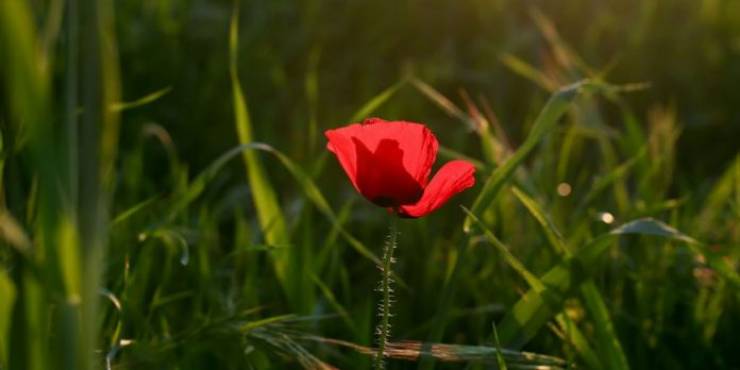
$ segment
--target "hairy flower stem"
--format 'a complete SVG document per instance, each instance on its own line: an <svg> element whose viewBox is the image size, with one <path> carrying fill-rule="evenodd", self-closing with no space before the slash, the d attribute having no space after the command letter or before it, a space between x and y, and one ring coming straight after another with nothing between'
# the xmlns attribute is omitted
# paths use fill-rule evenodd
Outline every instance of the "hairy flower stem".
<svg viewBox="0 0 740 370"><path fill-rule="evenodd" d="M378 349L375 359L375 370L382 370L384 367L384 358L386 346L390 336L390 322L391 313L390 313L393 296L392 295L393 291L391 287L392 281L392 265L395 261L393 254L396 247L398 231L397 230L398 217L392 216L389 234L384 246L382 263L379 267L382 276L379 288L382 296L378 314L380 321L377 328L376 333L378 337Z"/></svg>

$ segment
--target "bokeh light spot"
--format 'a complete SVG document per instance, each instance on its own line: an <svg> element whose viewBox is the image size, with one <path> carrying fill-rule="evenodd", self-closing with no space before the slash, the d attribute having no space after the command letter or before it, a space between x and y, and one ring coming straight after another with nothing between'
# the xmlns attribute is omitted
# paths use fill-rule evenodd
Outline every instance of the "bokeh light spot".
<svg viewBox="0 0 740 370"><path fill-rule="evenodd" d="M565 182L561 182L557 187L557 193L562 197L566 197L570 195L572 191L572 189L571 185Z"/></svg>
<svg viewBox="0 0 740 370"><path fill-rule="evenodd" d="M599 219L603 222L607 224L609 224L613 223L615 219L613 215L611 213L607 212L603 212L599 214Z"/></svg>

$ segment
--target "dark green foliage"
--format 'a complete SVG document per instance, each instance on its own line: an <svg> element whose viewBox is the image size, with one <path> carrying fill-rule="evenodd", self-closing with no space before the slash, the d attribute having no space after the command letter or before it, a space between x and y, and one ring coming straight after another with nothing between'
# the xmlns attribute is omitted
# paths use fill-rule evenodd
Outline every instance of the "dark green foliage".
<svg viewBox="0 0 740 370"><path fill-rule="evenodd" d="M387 369L507 368L694 369L740 367L735 342L740 325L740 149L740 5L734 0L405 1L15 0L0 0L0 369L286 369L370 369L375 351L378 263L389 221L387 212L359 198L325 147L322 131L370 116L426 122L441 140L440 157L465 157L476 164L478 185L427 218L398 222L392 330L387 346Z"/></svg>

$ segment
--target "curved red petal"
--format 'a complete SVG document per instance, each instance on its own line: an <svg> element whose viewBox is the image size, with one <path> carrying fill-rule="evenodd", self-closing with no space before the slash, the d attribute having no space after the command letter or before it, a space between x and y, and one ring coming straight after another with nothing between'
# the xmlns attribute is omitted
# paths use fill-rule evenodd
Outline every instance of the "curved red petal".
<svg viewBox="0 0 740 370"><path fill-rule="evenodd" d="M398 121L386 121L379 119L370 119L360 124L354 124L324 132L329 142L327 148L336 155L355 188L368 199L381 206L394 206L416 202L422 194L422 190L426 185L438 148L437 139L426 126L417 123Z"/></svg>
<svg viewBox="0 0 740 370"><path fill-rule="evenodd" d="M356 189L361 192L357 184L357 162L355 145L350 136L345 134L345 128L342 129L330 130L325 131L325 135L328 141L327 146L328 150L334 153L351 182Z"/></svg>
<svg viewBox="0 0 740 370"><path fill-rule="evenodd" d="M399 214L404 217L416 218L425 216L439 208L453 196L462 191L473 186L475 183L474 173L476 168L471 164L463 160L453 160L442 166L425 189L423 194L420 200L414 204L399 206Z"/></svg>

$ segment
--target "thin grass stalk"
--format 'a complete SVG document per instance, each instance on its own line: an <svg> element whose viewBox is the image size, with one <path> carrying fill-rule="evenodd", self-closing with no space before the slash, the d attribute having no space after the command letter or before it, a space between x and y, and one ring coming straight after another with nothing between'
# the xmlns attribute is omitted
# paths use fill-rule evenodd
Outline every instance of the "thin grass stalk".
<svg viewBox="0 0 740 370"><path fill-rule="evenodd" d="M78 80L79 52L78 48L79 38L79 13L77 0L66 0L66 43L67 43L65 72L66 76L64 97L65 101L65 118L66 122L65 127L67 163L67 174L69 201L73 204L77 204L78 200L78 126Z"/></svg>
<svg viewBox="0 0 740 370"><path fill-rule="evenodd" d="M7 96L12 120L15 124L15 132L28 138L28 153L30 161L36 171L33 188L29 191L41 204L50 206L39 206L37 214L33 212L36 203L28 207L28 219L34 219L36 234L29 258L21 263L14 273L19 284L18 301L11 326L8 368L43 370L50 367L49 344L48 315L44 308L48 306L49 292L43 285L59 281L49 263L53 250L53 233L57 215L50 211L58 208L57 195L49 185L55 182L57 173L53 155L55 147L50 139L55 136L48 130L49 94L50 86L48 70L41 62L41 54L38 45L37 31L30 6L26 1L0 1L0 52L4 65L0 72L6 89L13 92Z"/></svg>
<svg viewBox="0 0 740 370"><path fill-rule="evenodd" d="M290 236L285 219L277 199L275 189L269 179L260 159L255 153L248 151L243 151L243 159L256 214L258 220L266 242L272 246L284 246L290 243ZM238 76L238 36L239 32L238 19L238 2L234 2L234 6L229 33L229 54L230 62L229 69L231 81L235 124L240 145L245 145L254 142L253 127L247 101ZM274 268L277 276L290 301L295 305L296 290L290 279L287 277L289 258L292 257L288 249L277 249L272 253Z"/></svg>
<svg viewBox="0 0 740 370"><path fill-rule="evenodd" d="M383 251L382 263L379 267L382 276L379 288L382 296L378 315L381 319L376 331L378 338L378 351L376 354L374 368L377 370L381 370L385 368L384 359L386 346L389 340L391 328L390 322L391 312L391 308L393 301L393 291L391 286L393 282L392 276L392 266L395 261L393 254L397 244L397 240L398 230L397 232L398 217L392 215L391 220L389 233Z"/></svg>
<svg viewBox="0 0 740 370"><path fill-rule="evenodd" d="M474 242L473 234L468 234L464 237L459 237L460 241L457 248L457 256L451 271L446 277L440 293L440 299L438 300L435 318L436 323L427 337L427 342L441 342L446 328L450 311L454 302L457 284L458 284L462 270L466 261L467 252L472 246ZM430 357L424 357L419 363L418 370L429 370L434 368L434 358ZM457 237L452 239L459 239Z"/></svg>
<svg viewBox="0 0 740 370"><path fill-rule="evenodd" d="M102 281L109 215L108 211L115 180L115 159L117 154L119 129L119 113L109 108L116 102L120 101L120 78L114 26L113 1L87 0L78 2L79 36L79 71L84 71L79 77L80 102L84 108L79 120L77 158L78 195L84 194L77 201L77 233L70 231L69 243L76 246L78 269L82 270L81 299L79 306L79 336L77 344L79 351L74 369L91 369L96 367L97 361L93 351L98 348L97 340L99 327L98 314L99 291Z"/></svg>

